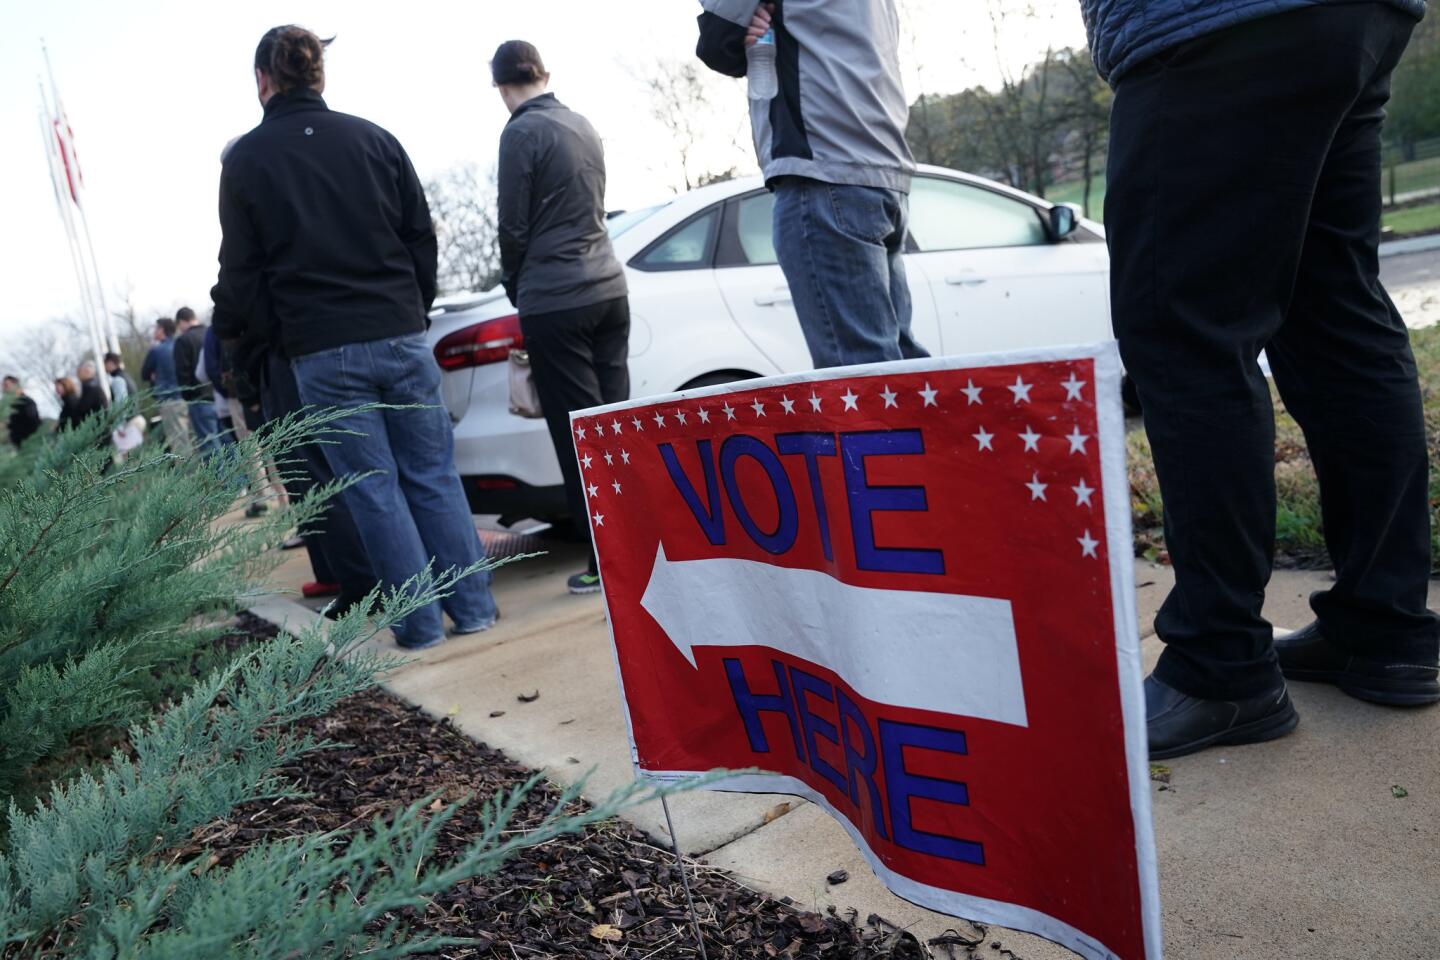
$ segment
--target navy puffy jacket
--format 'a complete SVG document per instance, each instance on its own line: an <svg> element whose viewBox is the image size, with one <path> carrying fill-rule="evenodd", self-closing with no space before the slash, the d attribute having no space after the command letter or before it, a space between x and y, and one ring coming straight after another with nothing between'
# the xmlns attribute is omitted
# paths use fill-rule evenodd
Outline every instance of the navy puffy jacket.
<svg viewBox="0 0 1440 960"><path fill-rule="evenodd" d="M1250 20L1305 7L1353 0L1080 0L1094 62L1101 75L1113 85L1133 66L1169 48L1201 36ZM1389 4L1420 19L1426 11L1426 0L1384 0Z"/></svg>

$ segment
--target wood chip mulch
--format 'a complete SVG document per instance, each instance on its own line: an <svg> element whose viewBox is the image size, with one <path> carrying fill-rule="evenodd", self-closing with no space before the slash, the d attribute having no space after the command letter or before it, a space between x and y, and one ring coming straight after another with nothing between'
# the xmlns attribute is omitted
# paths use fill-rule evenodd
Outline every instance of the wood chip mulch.
<svg viewBox="0 0 1440 960"><path fill-rule="evenodd" d="M442 957L517 960L533 958L691 958L700 956L686 910L679 870L673 856L624 821L612 820L580 834L523 851L493 875L463 883L405 919L415 932L474 939L473 945L448 949ZM437 720L378 689L349 699L329 715L310 721L309 732L342 746L309 755L283 771L306 796L252 804L197 832L186 853L209 852L226 864L257 842L305 833L362 827L375 817L438 792L446 801L482 800L526 781L532 773L493 749L462 734L446 719ZM709 958L855 958L859 960L957 960L961 958L1014 956L990 943L982 927L923 943L876 915L815 914L744 887L716 868L688 863ZM467 802L446 827L437 857L447 861L479 831L479 802ZM522 806L514 827L537 823L554 804L559 792L543 781ZM255 636L274 635L269 623L243 618L240 632Z"/></svg>

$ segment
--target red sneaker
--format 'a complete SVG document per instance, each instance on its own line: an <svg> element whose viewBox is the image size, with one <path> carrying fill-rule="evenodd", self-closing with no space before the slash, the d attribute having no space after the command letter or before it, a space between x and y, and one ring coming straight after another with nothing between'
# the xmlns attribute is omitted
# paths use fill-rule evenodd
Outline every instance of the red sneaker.
<svg viewBox="0 0 1440 960"><path fill-rule="evenodd" d="M305 598L316 598L338 596L342 590L339 584L325 583L313 581L302 585L301 591Z"/></svg>

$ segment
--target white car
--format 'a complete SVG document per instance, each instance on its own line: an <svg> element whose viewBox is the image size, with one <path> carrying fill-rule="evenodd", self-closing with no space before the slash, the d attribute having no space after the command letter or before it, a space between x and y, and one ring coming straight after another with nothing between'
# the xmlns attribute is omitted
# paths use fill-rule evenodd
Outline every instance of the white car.
<svg viewBox="0 0 1440 960"><path fill-rule="evenodd" d="M611 217L610 230L616 254L626 266L631 314L630 364L632 396L639 396L810 369L811 362L772 242L772 196L757 176L702 187L661 205ZM912 182L909 238L905 264L913 301L912 329L918 341L934 354L965 354L1098 341L1109 337L1108 259L1102 226L1077 217L1074 211L983 178L923 165ZM506 360L511 349L523 347L518 316L500 289L448 299L437 303L429 336L443 375L443 396L454 422L456 463L474 512L508 518L561 518L566 512L559 466L544 421L510 414Z"/></svg>

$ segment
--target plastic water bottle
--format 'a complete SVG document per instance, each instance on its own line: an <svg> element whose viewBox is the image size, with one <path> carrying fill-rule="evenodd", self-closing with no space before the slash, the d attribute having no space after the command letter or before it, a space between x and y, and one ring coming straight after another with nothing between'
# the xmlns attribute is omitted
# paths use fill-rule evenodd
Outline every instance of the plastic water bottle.
<svg viewBox="0 0 1440 960"><path fill-rule="evenodd" d="M750 47L747 53L747 75L749 100L764 101L773 99L778 94L778 81L776 69L776 49L773 28L771 28Z"/></svg>

